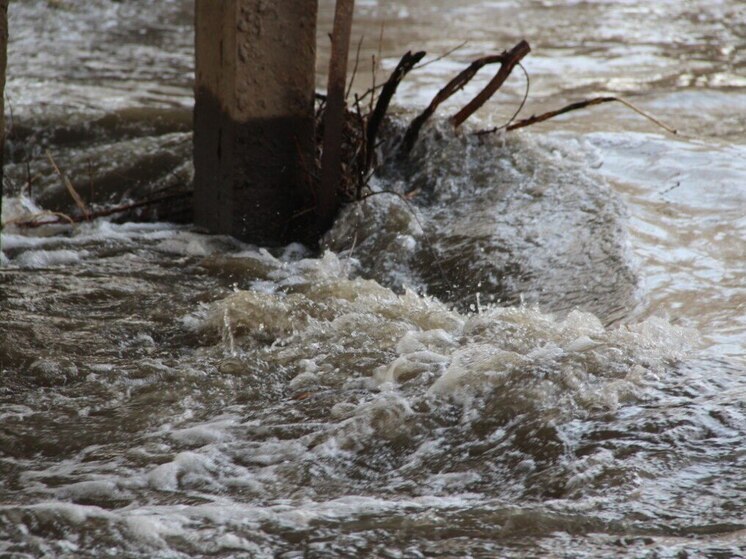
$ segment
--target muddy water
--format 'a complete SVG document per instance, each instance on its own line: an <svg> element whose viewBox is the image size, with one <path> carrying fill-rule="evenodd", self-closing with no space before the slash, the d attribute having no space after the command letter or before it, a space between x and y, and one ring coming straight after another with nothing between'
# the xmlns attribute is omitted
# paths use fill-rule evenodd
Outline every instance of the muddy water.
<svg viewBox="0 0 746 559"><path fill-rule="evenodd" d="M358 2L357 37L363 36L356 90L363 92L373 81L370 59L381 50L377 84L407 48L423 48L434 56L468 40L460 50L417 71L404 84L398 99L404 121L469 59L528 38L534 50L526 62L532 93L525 115L597 94L623 95L681 131L673 137L621 107L602 106L507 136L474 137L469 131L500 124L511 115L526 86L518 73L458 136L438 121L426 131L407 165L390 165L372 181L375 189L418 193L409 204L384 193L343 211L319 256L298 245L271 252L169 223L117 223L106 219L80 226L3 231L0 282L0 555L10 557L614 557L736 557L746 555L746 358L746 162L746 104L743 45L746 14L740 2ZM29 1L12 3L8 101L13 110L4 223L43 209L70 210L44 152L48 149L93 206L189 189L192 5L187 2ZM486 76L440 110L445 117L467 100ZM324 55L332 5L323 1L320 50ZM186 220L188 207L164 207L161 213Z"/></svg>

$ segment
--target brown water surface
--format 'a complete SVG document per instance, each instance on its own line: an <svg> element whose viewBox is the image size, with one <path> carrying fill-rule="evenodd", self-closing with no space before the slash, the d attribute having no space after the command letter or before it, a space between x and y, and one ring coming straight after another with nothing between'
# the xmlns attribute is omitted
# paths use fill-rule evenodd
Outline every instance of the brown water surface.
<svg viewBox="0 0 746 559"><path fill-rule="evenodd" d="M465 42L459 50L410 74L395 98L402 123L422 109L443 84L475 57L504 50L525 37L534 49L524 62L531 86L523 117L598 94L624 97L680 131L675 137L620 105L602 105L511 134L478 138L470 132L504 123L519 105L527 83L519 70L457 135L443 122L490 78L487 72L441 107L405 165L390 164L371 182L375 189L421 192L410 204L386 194L344 209L319 256L296 244L275 253L165 222L119 223L106 219L83 225L3 230L0 258L0 557L735 557L746 555L746 112L746 5L737 1L401 1L357 0L354 45L362 38L354 92L381 82L406 49L426 49L429 61ZM44 208L70 211L67 195L44 155L47 149L94 207L190 187L193 4L186 0L26 0L11 3L8 96L10 126L3 219L6 223ZM323 86L333 5L321 1L318 82ZM185 207L169 207L170 217L184 217Z"/></svg>

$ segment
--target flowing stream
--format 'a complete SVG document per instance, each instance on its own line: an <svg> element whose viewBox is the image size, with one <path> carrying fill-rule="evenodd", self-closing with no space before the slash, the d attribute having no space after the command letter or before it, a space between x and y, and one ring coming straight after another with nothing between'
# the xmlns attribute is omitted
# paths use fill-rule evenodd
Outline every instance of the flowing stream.
<svg viewBox="0 0 746 559"><path fill-rule="evenodd" d="M200 233L188 225L189 202L178 198L137 215L148 221L97 220L89 224L21 229L12 224L40 211L70 212L74 207L49 161L48 152L94 208L190 188L194 4L188 0L27 0L11 2L7 103L9 132L0 263L0 557L18 558L181 557L575 557L726 558L746 556L746 49L746 5L740 1L358 0L353 42L362 39L354 91L360 93L384 79L407 49L427 50L429 61L463 43L457 51L410 74L395 97L400 122L408 122L469 60L529 40L530 94L524 117L596 95L622 96L680 131L673 136L619 104L600 105L516 132L478 136L472 132L506 123L525 95L526 79L521 71L456 134L444 121L490 78L488 71L441 107L405 164L389 165L371 180L373 189L416 193L409 202L385 193L344 209L318 255L299 245L270 250ZM323 87L333 1L321 0L318 81Z"/></svg>

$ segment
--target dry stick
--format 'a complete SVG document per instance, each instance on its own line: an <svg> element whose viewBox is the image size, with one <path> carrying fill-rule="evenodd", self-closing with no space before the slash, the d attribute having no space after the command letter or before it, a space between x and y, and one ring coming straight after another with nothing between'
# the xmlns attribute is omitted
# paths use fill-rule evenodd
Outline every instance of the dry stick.
<svg viewBox="0 0 746 559"><path fill-rule="evenodd" d="M378 42L377 55L376 59L379 64L382 59L382 46L384 34L385 25L385 21L382 21L381 23ZM373 71L377 71L377 66L375 66Z"/></svg>
<svg viewBox="0 0 746 559"><path fill-rule="evenodd" d="M512 71L516 64L530 52L530 46L524 39L509 51L503 53L505 59L502 63L498 72L493 78L469 103L453 116L449 119L452 125L457 128L475 112L500 88Z"/></svg>
<svg viewBox="0 0 746 559"><path fill-rule="evenodd" d="M32 187L38 180L42 178L42 175L38 174L36 174L27 181L24 186L26 187L27 195L28 199L33 199L33 194Z"/></svg>
<svg viewBox="0 0 746 559"><path fill-rule="evenodd" d="M110 216L116 214L163 202L192 196L193 192L183 192L140 202L117 206L89 213L87 217L79 216L73 217L57 212L46 211L35 214L28 220L14 220L6 223L3 225L14 225L21 228L34 228L49 225L65 223L74 224L93 219ZM58 216L59 219L39 222L34 220L37 217L42 217L47 215L51 215Z"/></svg>
<svg viewBox="0 0 746 559"><path fill-rule="evenodd" d="M363 100L369 93L371 96L369 103L368 115L372 113L375 102L375 94L376 90L385 84L381 84L380 86L376 85L377 67L378 64L375 53L371 58L371 73L372 85L361 97Z"/></svg>
<svg viewBox="0 0 746 559"><path fill-rule="evenodd" d="M489 64L501 63L505 63L505 54L482 57L474 61L443 87L432 100L429 106L411 122L406 132L399 150L399 156L405 156L410 152L416 142L422 127L425 123L434 113L440 104L465 87L482 67Z"/></svg>
<svg viewBox="0 0 746 559"><path fill-rule="evenodd" d="M376 68L378 64L375 53L371 58L371 62L372 66L371 75L372 84L360 97L361 102L362 101L371 94L371 99L369 103L369 112L372 112L375 101L375 92L384 87L386 82L379 84L376 83Z"/></svg>
<svg viewBox="0 0 746 559"><path fill-rule="evenodd" d="M380 27L376 53L372 59L372 76L373 94L371 100L370 112L372 112L373 106L375 102L375 86L377 79L377 75L380 68L383 57L382 53L383 49L383 44L385 25L385 21L382 21Z"/></svg>
<svg viewBox="0 0 746 559"><path fill-rule="evenodd" d="M385 23L383 20L381 23L378 42L377 53L372 56L372 63L371 68L372 80L371 82L372 86L360 99L364 99L366 95L371 94L371 98L369 104L369 108L368 115L372 114L374 106L376 101L375 97L375 93L379 87L381 87L386 84L381 84L381 86L376 86L377 78L377 74L382 58L382 52Z"/></svg>
<svg viewBox="0 0 746 559"><path fill-rule="evenodd" d="M436 58L415 66L412 70L417 70L427 66L444 58L464 47L469 42L464 42L444 53ZM373 69L372 86L359 96L361 101L369 95L374 94L378 89L382 88L385 84L376 85L375 74L375 68L377 65L375 54L373 57ZM380 45L379 47L379 57L380 55ZM372 102L371 104L371 112L372 110Z"/></svg>
<svg viewBox="0 0 746 559"><path fill-rule="evenodd" d="M13 226L17 226L23 228L37 227L42 225L66 222L73 226L76 222L76 220L64 213L45 210L31 215L30 218L19 218L2 223L2 227ZM38 218L48 216L55 216L59 219L53 221L39 222L34 221ZM78 217L78 222L81 220Z"/></svg>
<svg viewBox="0 0 746 559"><path fill-rule="evenodd" d="M333 219L339 205L338 188L341 175L341 152L345 110L345 92L348 55L354 5L354 0L337 0L332 35L332 49L329 70L327 92L327 106L324 117L324 131L320 186L317 199L317 227L324 231Z"/></svg>
<svg viewBox="0 0 746 559"><path fill-rule="evenodd" d="M30 163L28 159L25 161L26 179L27 195L29 199L32 199L32 181L30 169ZM23 189L20 191L23 192Z"/></svg>
<svg viewBox="0 0 746 559"><path fill-rule="evenodd" d="M418 70L441 60L449 56L462 48L468 44L468 41L465 41L460 44L454 47L440 55L419 65L415 66L414 70Z"/></svg>
<svg viewBox="0 0 746 559"><path fill-rule="evenodd" d="M361 47L364 39L364 35L362 35L357 45L355 61L352 74L350 80L347 90L345 94L345 99L349 98L349 96L353 86L357 72L359 64Z"/></svg>
<svg viewBox="0 0 746 559"><path fill-rule="evenodd" d="M518 107L511 117L501 126L475 132L474 133L475 136L481 136L494 133L500 130L507 129L513 123L524 107L528 98L530 90L530 77L524 66L520 63L517 64L523 72L526 79L526 86L522 100Z"/></svg>
<svg viewBox="0 0 746 559"><path fill-rule="evenodd" d="M88 203L89 205L93 204L95 188L94 184L93 173L93 169L92 158L89 157L87 162L89 181L89 194L88 199L89 197Z"/></svg>
<svg viewBox="0 0 746 559"><path fill-rule="evenodd" d="M514 123L507 127L508 131L521 128L545 121L565 113L599 104L616 101L621 103L672 134L676 135L677 131L663 123L659 120L630 103L622 98L610 96L593 98L570 104L560 109L547 112L537 116L532 116Z"/></svg>
<svg viewBox="0 0 746 559"><path fill-rule="evenodd" d="M371 169L375 149L377 133L380 126L386 113L391 100L397 89L399 84L406 75L426 54L423 50L415 53L408 51L401 59L394 71L384 85L382 89L374 110L370 117L367 128L367 138L366 169Z"/></svg>
<svg viewBox="0 0 746 559"><path fill-rule="evenodd" d="M361 140L360 144L355 152L353 160L355 161L357 170L358 179L355 197L358 201L361 198L363 189L367 183L365 178L366 170L360 162L360 154L367 155L366 126L366 122L365 118L362 114L359 95L355 94L355 102L356 114L360 128L360 134Z"/></svg>
<svg viewBox="0 0 746 559"><path fill-rule="evenodd" d="M47 149L46 154L54 170L58 174L71 197L82 213L85 219L89 220L91 215L89 210L67 176L63 173L57 165L50 152Z"/></svg>
<svg viewBox="0 0 746 559"><path fill-rule="evenodd" d="M524 75L526 81L526 85L523 97L517 109L504 125L498 129L506 128L512 124L521 112L526 104L530 91L530 77L527 71L523 65L518 61L518 65L521 69Z"/></svg>
<svg viewBox="0 0 746 559"><path fill-rule="evenodd" d="M323 95L316 92L315 96L315 100L318 100L319 102L316 108L315 117L315 121L318 122L325 109L326 105L326 95Z"/></svg>

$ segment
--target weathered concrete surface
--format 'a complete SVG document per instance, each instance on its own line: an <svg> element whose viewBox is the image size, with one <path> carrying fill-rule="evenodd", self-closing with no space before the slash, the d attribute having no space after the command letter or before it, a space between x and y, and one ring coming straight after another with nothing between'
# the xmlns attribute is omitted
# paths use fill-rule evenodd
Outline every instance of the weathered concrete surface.
<svg viewBox="0 0 746 559"><path fill-rule="evenodd" d="M303 241L307 232L295 215L313 206L307 172L312 166L314 147L315 44L317 0L196 0L196 54L194 159L195 163L195 222L213 232L230 234L243 240L262 245L275 245L298 239Z"/></svg>
<svg viewBox="0 0 746 559"><path fill-rule="evenodd" d="M5 135L4 100L4 90L6 79L7 55L8 33L8 22L7 13L9 0L0 0L0 215L2 212L2 188L4 176L3 174Z"/></svg>

